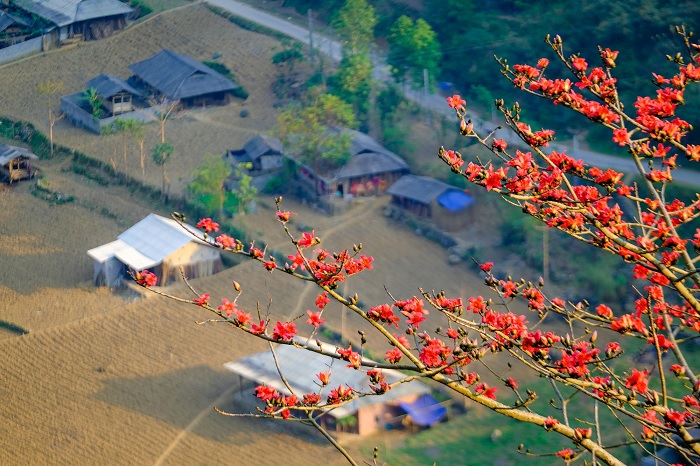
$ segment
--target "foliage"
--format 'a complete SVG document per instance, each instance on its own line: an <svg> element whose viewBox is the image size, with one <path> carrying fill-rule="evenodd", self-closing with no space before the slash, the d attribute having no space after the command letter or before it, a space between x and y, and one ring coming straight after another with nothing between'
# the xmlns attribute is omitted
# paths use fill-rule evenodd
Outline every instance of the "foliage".
<svg viewBox="0 0 700 466"><path fill-rule="evenodd" d="M660 447L668 447L692 464L699 463L700 449L696 431L700 425L700 384L694 346L700 330L700 271L695 267L700 260L700 196L683 199L667 197L680 156L691 162L700 162L700 146L685 142L692 125L677 115L686 93L700 82L700 47L683 28L677 28L686 50L669 56L671 71L654 68L653 80L658 89L652 96L640 95L633 104L622 105L616 75L618 52L600 46L596 60L566 51L560 36L545 39L560 66L551 68L548 58L512 66L499 58L502 74L517 88L606 128L616 144L623 147L642 181L629 185L620 171L590 165L548 146L555 139L555 131L533 129L524 119L520 105L496 101L505 123L529 149L513 149L503 140L477 132L466 116L466 102L457 94L446 100L457 116L460 134L483 146L485 154L467 163L457 151L440 148L438 154L454 173L519 207L525 215L627 265L635 280L629 305L592 305L586 300L556 298L545 282L498 276L491 261L478 264L490 294L464 299L421 289L414 297L395 297L389 292L387 302L361 306L360 295L345 296L343 284L353 276L372 268L373 258L362 254L361 244L337 252L324 249L313 230L296 235L288 227L293 213L284 210L279 199L277 217L290 241L292 251L284 265L252 244L247 245L219 231L219 225L208 217L197 224L206 234L199 237L218 248L258 261L267 271L317 285L316 311L307 310L306 338L295 339L305 316L279 322L270 307L255 319L236 303L244 287L234 282L235 296L217 307L206 293L179 299L213 314L238 330L272 343L289 345L322 354L365 373L370 381L366 386L322 389L334 380L331 372L317 374L319 391L296 394L289 385L281 391L262 383L254 391L263 407L249 416L292 420L316 427L353 465L355 460L319 425L318 415L366 396L378 396L414 378L426 378L450 390L453 395L530 426L530 431L561 439L565 446L558 451L520 448L522 454L548 457L566 462L620 464L631 448L640 456L658 457ZM314 338L331 301L339 302L373 331L360 331L361 343L326 351ZM382 361L364 360L365 348L382 345L386 351ZM409 375L397 382L387 382L383 369L399 369ZM648 364L625 356L641 349L652 356ZM539 445L530 434L516 441ZM523 377L512 376L515 367ZM553 391L543 389L543 379Z"/></svg>
<svg viewBox="0 0 700 466"><path fill-rule="evenodd" d="M408 81L415 87L419 88L423 86L424 76L424 70L427 70L430 83L434 83L436 77L439 73L441 58L440 44L436 34L428 23L420 17L415 22L406 16L401 16L392 27L390 34L387 38L389 46L387 61L395 78L400 82Z"/></svg>
<svg viewBox="0 0 700 466"><path fill-rule="evenodd" d="M86 103L90 106L91 110L91 115L96 119L101 119L104 115L104 111L102 107L102 102L99 94L96 89L91 87L91 88L82 90L82 96Z"/></svg>
<svg viewBox="0 0 700 466"><path fill-rule="evenodd" d="M233 193L237 200L238 206L239 214L248 213L251 206L258 198L258 189L252 184L253 178L247 173L254 166L249 162L245 163L243 162L237 164L236 168L234 170L234 176L236 183Z"/></svg>
<svg viewBox="0 0 700 466"><path fill-rule="evenodd" d="M22 335L30 333L28 330L18 325L4 320L0 320L0 328L18 335Z"/></svg>
<svg viewBox="0 0 700 466"><path fill-rule="evenodd" d="M128 3L131 7L138 11L138 19L148 15L154 11L144 0L129 0Z"/></svg>
<svg viewBox="0 0 700 466"><path fill-rule="evenodd" d="M213 154L207 154L200 165L193 170L193 180L188 184L187 189L189 194L195 203L202 205L209 212L214 213L218 212L219 217L223 217L225 204L232 202L231 193L227 190L225 184L232 172L230 164L221 157Z"/></svg>
<svg viewBox="0 0 700 466"><path fill-rule="evenodd" d="M239 86L231 91L234 96L244 99L247 99L249 95L248 91L239 83L236 82L235 76L231 70L226 66L220 62L212 61L203 61L202 63L228 79L234 82Z"/></svg>
<svg viewBox="0 0 700 466"><path fill-rule="evenodd" d="M366 54L369 50L374 41L374 28L377 22L373 7L369 5L366 0L346 0L345 4L340 9L334 17L332 23L333 28L340 36L343 40L343 51L344 55L355 55L359 53Z"/></svg>
<svg viewBox="0 0 700 466"><path fill-rule="evenodd" d="M349 156L350 139L347 134L337 134L328 131L330 127L351 128L355 127L355 119L351 106L335 95L327 94L317 94L312 91L300 105L290 105L281 111L278 120L278 136L300 162L312 165L318 168L321 161L334 165L340 164Z"/></svg>

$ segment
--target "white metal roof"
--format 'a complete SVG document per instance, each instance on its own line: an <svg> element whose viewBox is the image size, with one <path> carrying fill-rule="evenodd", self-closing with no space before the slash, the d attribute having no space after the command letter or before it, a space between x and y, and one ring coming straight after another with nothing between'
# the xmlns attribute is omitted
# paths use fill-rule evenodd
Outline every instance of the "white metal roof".
<svg viewBox="0 0 700 466"><path fill-rule="evenodd" d="M300 398L305 394L320 391L316 374L329 370L331 374L329 386L325 393L341 384L349 386L358 391L370 392L370 382L365 372L346 367L347 361L334 360L326 356L287 345L279 345L275 350L282 373L296 394ZM282 393L288 393L287 389L280 379L271 351L264 351L224 364L225 368L243 377L272 387ZM430 388L417 380L398 385L381 396L368 396L360 398L333 410L329 414L336 418L342 418L357 412L362 407L382 403L411 395L430 393ZM401 372L385 369L382 371L387 383L393 383L405 377ZM335 346L322 342L322 350L327 353L335 353Z"/></svg>
<svg viewBox="0 0 700 466"><path fill-rule="evenodd" d="M122 262L135 270L141 270L155 266L162 262L166 257L192 241L206 244L191 234L173 220L150 213L148 216L118 236L117 240L89 250L88 254L97 261L102 263L115 256ZM189 225L184 226L191 232L198 232L195 228Z"/></svg>

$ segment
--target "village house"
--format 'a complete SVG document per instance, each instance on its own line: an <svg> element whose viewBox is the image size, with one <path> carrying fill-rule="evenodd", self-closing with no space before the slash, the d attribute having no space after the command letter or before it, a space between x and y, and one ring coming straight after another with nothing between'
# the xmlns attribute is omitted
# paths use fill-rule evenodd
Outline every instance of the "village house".
<svg viewBox="0 0 700 466"><path fill-rule="evenodd" d="M115 32L123 29L127 23L127 17L134 10L121 1L115 0L10 0L10 5L42 18L50 25L55 26L56 40L61 43L67 39L94 40L108 37Z"/></svg>
<svg viewBox="0 0 700 466"><path fill-rule="evenodd" d="M367 134L354 130L344 128L330 127L329 132L339 134L349 134L351 142L349 152L350 157L344 164L323 171L317 174L311 166L300 164L299 174L302 180L322 196L334 196L342 198L380 194L400 178L410 171L408 165L402 158L385 148Z"/></svg>
<svg viewBox="0 0 700 466"><path fill-rule="evenodd" d="M5 144L0 144L0 178L7 180L11 184L16 181L32 178L36 170L31 166L31 162L39 157L28 150L23 148Z"/></svg>
<svg viewBox="0 0 700 466"><path fill-rule="evenodd" d="M85 85L87 89L95 89L99 97L103 107L108 111L109 116L113 116L130 112L134 110L133 102L134 98L141 97L141 93L135 89L122 79L106 74L101 74L88 81Z"/></svg>
<svg viewBox="0 0 700 466"><path fill-rule="evenodd" d="M179 100L184 107L193 107L209 105L222 105L230 102L233 98L233 91L240 86L202 63L188 56L177 53L168 49L164 49L148 59L135 63L129 66L134 74L133 81L137 87L143 86L153 98L166 98L172 101Z"/></svg>
<svg viewBox="0 0 700 466"><path fill-rule="evenodd" d="M284 149L282 142L278 139L272 136L264 134L258 134L246 142L242 149L229 151L228 155L231 157L231 165L235 168L238 163L252 163L251 175L259 175L271 172L282 168L283 163Z"/></svg>
<svg viewBox="0 0 700 466"><path fill-rule="evenodd" d="M0 48L7 47L21 42L29 35L29 26L31 26L31 21L16 14L11 14L7 12L0 10Z"/></svg>
<svg viewBox="0 0 700 466"><path fill-rule="evenodd" d="M412 381L395 386L381 396L368 396L359 398L332 410L321 418L320 422L327 430L365 435L387 428L409 423L427 427L442 421L447 418L447 409L430 396L430 387L418 381ZM326 356L287 345L279 345L275 350L280 370L294 392L300 399L303 394L318 392L317 373L322 372L329 366L330 359ZM263 384L272 387L282 394L290 395L289 391L280 378L277 366L270 351L264 351L224 364L226 369L236 374L243 380L251 381L257 385ZM365 372L348 367L341 361L333 365L330 378L330 386L335 387L341 385L365 392L371 391L369 378ZM384 369L382 373L387 383L394 383L404 378L404 374L394 370ZM335 353L335 345L319 342L322 352Z"/></svg>
<svg viewBox="0 0 700 466"><path fill-rule="evenodd" d="M198 239L192 233L199 234L196 229L188 225L182 226L173 220L150 213L148 216L118 236L116 240L89 250L88 255L94 259L94 283L98 286L116 287L122 285L122 280L127 279L127 272L138 272L148 269L158 277L158 285L164 286L181 280L181 268L187 279L209 276L223 269L219 250Z"/></svg>
<svg viewBox="0 0 700 466"><path fill-rule="evenodd" d="M392 203L402 209L411 213L419 218L428 219L439 228L445 231L453 232L463 228L473 222L471 206L475 203L473 197L456 187L430 177L411 175L406 175L391 186L386 192L392 196Z"/></svg>

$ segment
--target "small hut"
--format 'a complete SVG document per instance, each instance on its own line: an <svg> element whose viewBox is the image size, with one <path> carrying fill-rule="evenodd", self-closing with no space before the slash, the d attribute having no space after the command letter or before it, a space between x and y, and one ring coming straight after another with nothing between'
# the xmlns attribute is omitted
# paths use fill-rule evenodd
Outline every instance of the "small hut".
<svg viewBox="0 0 700 466"><path fill-rule="evenodd" d="M0 144L0 177L6 180L11 184L16 181L33 178L35 171L30 162L39 158L28 150L23 148L5 144Z"/></svg>
<svg viewBox="0 0 700 466"><path fill-rule="evenodd" d="M120 78L105 74L101 74L89 80L86 84L86 88L90 89L94 88L98 95L103 106L109 110L111 116L130 112L134 110L133 101L134 97L141 97L141 93Z"/></svg>
<svg viewBox="0 0 700 466"><path fill-rule="evenodd" d="M129 65L134 74L133 80L138 86L142 86L155 97L164 97L170 100L179 100L185 107L192 107L208 105L222 105L231 101L233 97L233 91L240 86L204 64L188 56L177 53L168 49L163 50L145 60Z"/></svg>
<svg viewBox="0 0 700 466"><path fill-rule="evenodd" d="M264 174L279 169L283 166L283 158L284 148L282 142L278 139L272 136L264 134L258 134L246 142L242 149L229 151L229 154L232 158L232 166L235 167L238 163L245 162L250 162L253 166L250 171L256 174Z"/></svg>
<svg viewBox="0 0 700 466"><path fill-rule="evenodd" d="M88 255L94 259L94 282L98 286L118 287L128 271L139 272L147 269L158 277L158 285L164 286L182 279L180 269L182 269L186 278L195 278L212 275L223 269L219 250L210 246L193 235L198 230L186 224L185 229L173 220L150 213L148 216L118 236L117 240L89 250Z"/></svg>
<svg viewBox="0 0 700 466"><path fill-rule="evenodd" d="M456 187L430 177L411 175L406 175L399 180L386 191L391 195L393 204L419 217L429 219L438 227L446 231L456 231L468 225L472 221L471 207L474 203L473 197Z"/></svg>
<svg viewBox="0 0 700 466"><path fill-rule="evenodd" d="M407 414L414 416L425 426L431 425L444 419L447 414L445 409L440 409L441 405L429 395L431 391L429 387L418 381L410 381L396 386L381 396L368 396L359 398L332 410L321 418L321 423L326 429L363 435L381 430ZM280 371L296 394L300 395L308 393L319 392L315 374L322 370L330 364L329 357L287 345L280 345L275 350L279 366L279 370L270 351L253 354L225 364L225 368L244 379L273 387L281 393L289 395L288 389L280 379ZM351 387L356 390L369 391L370 380L366 373L345 366L336 362L330 375L330 384L334 387L342 385ZM404 378L405 374L389 369L382 370L386 383L394 383ZM319 342L321 351L328 353L335 353L335 345Z"/></svg>

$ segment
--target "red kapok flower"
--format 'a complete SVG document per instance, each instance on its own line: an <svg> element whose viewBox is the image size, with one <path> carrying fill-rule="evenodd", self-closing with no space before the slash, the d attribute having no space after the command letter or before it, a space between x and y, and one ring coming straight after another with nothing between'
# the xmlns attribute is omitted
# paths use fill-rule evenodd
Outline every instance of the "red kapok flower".
<svg viewBox="0 0 700 466"><path fill-rule="evenodd" d="M212 231L217 232L219 231L219 224L215 222L210 218L204 218L199 221L196 226L197 228L204 229L208 234Z"/></svg>
<svg viewBox="0 0 700 466"><path fill-rule="evenodd" d="M309 317L306 322L308 324L312 325L316 328L318 329L321 324L325 323L325 321L321 316L321 312L313 312L310 310L306 311Z"/></svg>
<svg viewBox="0 0 700 466"><path fill-rule="evenodd" d="M297 333L296 326L294 322L285 322L283 323L278 321L275 326L272 337L279 340L288 341L292 340Z"/></svg>
<svg viewBox="0 0 700 466"><path fill-rule="evenodd" d="M636 369L632 369L632 374L627 378L625 382L625 386L629 389L637 392L643 394L647 392L649 382L647 378L648 370L641 371L641 372Z"/></svg>
<svg viewBox="0 0 700 466"><path fill-rule="evenodd" d="M291 215L297 215L293 212L285 211L279 211L275 214L280 222L285 223L289 222Z"/></svg>
<svg viewBox="0 0 700 466"><path fill-rule="evenodd" d="M206 293L194 299L193 302L199 306L203 306L208 305L208 303L210 296L208 293Z"/></svg>
<svg viewBox="0 0 700 466"><path fill-rule="evenodd" d="M141 272L136 272L134 275L136 282L140 285L145 287L149 287L156 286L157 282L157 277L154 273L147 271L149 270L145 270Z"/></svg>
<svg viewBox="0 0 700 466"><path fill-rule="evenodd" d="M462 99L460 95L456 94L452 96L447 98L446 100L450 108L462 109L466 102L464 99Z"/></svg>
<svg viewBox="0 0 700 466"><path fill-rule="evenodd" d="M326 372L321 372L317 374L316 375L319 380L323 386L324 386L328 385L330 378L330 372L328 371L324 371Z"/></svg>
<svg viewBox="0 0 700 466"><path fill-rule="evenodd" d="M575 451L570 448L566 448L555 453L555 457L556 456L560 457L567 461L573 459L575 456Z"/></svg>

